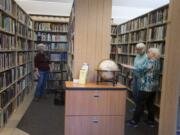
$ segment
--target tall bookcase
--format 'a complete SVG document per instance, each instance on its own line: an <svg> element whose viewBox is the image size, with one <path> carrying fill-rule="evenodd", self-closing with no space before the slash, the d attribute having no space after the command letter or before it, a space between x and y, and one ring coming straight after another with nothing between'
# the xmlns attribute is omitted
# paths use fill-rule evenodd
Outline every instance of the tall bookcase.
<svg viewBox="0 0 180 135"><path fill-rule="evenodd" d="M1 0L0 3L0 127L3 128L12 114L19 106L22 103L29 91L33 89L32 73L33 71L33 49L34 45L33 36L33 23L29 15L25 13L23 9L13 0Z"/></svg>
<svg viewBox="0 0 180 135"><path fill-rule="evenodd" d="M115 44L112 45L111 50L111 59L113 59L118 64L128 64L133 65L134 60L136 55L135 48L136 44L139 43L145 43L147 51L149 47L155 47L160 49L161 53L160 64L161 62L161 71L159 74L160 77L159 88L157 91L155 103L154 102L156 113L156 119L158 122L159 116L160 105L161 95L161 87L163 72L163 64L164 60L165 44L166 32L168 13L168 5L164 5L166 6L161 7L143 15L124 23L117 26L116 31L117 29L117 37L114 38ZM128 98L127 98L130 102L134 104L134 102L132 96L132 82L131 84L132 76L132 72L129 70L120 66L119 66L121 72L119 78L120 82L128 86Z"/></svg>
<svg viewBox="0 0 180 135"><path fill-rule="evenodd" d="M59 16L37 15L31 15L32 18L34 22L35 38L35 53L37 50L37 45L40 43L42 43L46 45L46 51L48 54L50 58L52 72L49 75L46 88L47 90L54 91L60 89L60 87L62 83L62 81L66 81L68 79L67 68L67 54L68 48L67 35L68 27L69 17Z"/></svg>
<svg viewBox="0 0 180 135"><path fill-rule="evenodd" d="M117 38L117 26L119 25L115 24L111 24L111 46L110 50L111 48L110 59L111 59L115 61L116 61L117 55L116 57L117 53L116 50L117 52L116 46L118 45Z"/></svg>

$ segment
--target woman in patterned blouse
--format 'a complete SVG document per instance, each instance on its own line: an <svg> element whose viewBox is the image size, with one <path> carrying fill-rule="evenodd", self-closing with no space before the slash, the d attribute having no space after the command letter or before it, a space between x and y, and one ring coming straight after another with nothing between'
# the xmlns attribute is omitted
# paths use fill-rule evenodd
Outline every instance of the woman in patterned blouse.
<svg viewBox="0 0 180 135"><path fill-rule="evenodd" d="M121 65L127 68L132 69L133 71L141 76L140 80L137 82L139 83L138 86L139 91L137 99L135 111L133 117L133 119L128 122L128 125L135 127L137 127L141 117L144 111L144 107L147 106L148 115L148 119L144 122L148 125L152 127L154 126L154 105L153 105L155 98L156 91L158 90L159 82L159 75L158 75L160 67L159 62L159 60L158 60L160 56L159 49L155 48L150 48L147 53L148 59L146 63L141 67L137 68L132 66L126 65Z"/></svg>

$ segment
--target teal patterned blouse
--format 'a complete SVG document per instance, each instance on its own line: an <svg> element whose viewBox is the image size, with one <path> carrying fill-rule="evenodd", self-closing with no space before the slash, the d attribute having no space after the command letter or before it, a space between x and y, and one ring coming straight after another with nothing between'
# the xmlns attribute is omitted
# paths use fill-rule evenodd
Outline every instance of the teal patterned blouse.
<svg viewBox="0 0 180 135"><path fill-rule="evenodd" d="M137 68L141 68L147 61L148 60L147 55L145 52L143 55L141 55L137 54L134 61L134 67ZM139 78L140 76L141 78L141 75L135 72L133 72L133 75Z"/></svg>
<svg viewBox="0 0 180 135"><path fill-rule="evenodd" d="M138 87L140 91L144 91L149 92L156 91L160 88L158 88L159 84L159 77L160 65L158 60L147 60L145 64L143 66L136 68L135 66L134 72L141 75L141 76L138 81Z"/></svg>

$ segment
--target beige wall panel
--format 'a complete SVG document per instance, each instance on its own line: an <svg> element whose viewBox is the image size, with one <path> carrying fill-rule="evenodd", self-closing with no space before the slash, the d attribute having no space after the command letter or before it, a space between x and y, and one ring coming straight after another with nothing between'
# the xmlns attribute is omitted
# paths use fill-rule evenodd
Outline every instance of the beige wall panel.
<svg viewBox="0 0 180 135"><path fill-rule="evenodd" d="M179 57L180 53L180 37L179 39L180 31L180 26L179 28L180 20L180 1L178 0L171 0L169 14L169 21L167 34L166 45L166 55L164 67L164 74L163 79L162 94L161 107L160 118L159 135L175 135L176 133L177 110L178 96L180 88L178 87L180 87L179 82L180 84L180 61Z"/></svg>
<svg viewBox="0 0 180 135"><path fill-rule="evenodd" d="M78 0L76 1L75 10L76 14L75 27L75 38L74 69L74 73L73 77L78 79L80 67L84 63L82 62L87 62L89 64L90 68L88 78L88 82L90 82L95 81L96 75L95 76L96 71L95 70L100 60L104 59L109 57L110 39L110 35L111 23L110 25L111 15L112 1L110 0Z"/></svg>

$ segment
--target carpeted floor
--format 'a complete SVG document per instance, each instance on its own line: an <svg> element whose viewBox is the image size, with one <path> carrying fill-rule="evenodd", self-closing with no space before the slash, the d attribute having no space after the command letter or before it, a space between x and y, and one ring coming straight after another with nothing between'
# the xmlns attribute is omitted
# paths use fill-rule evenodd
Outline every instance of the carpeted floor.
<svg viewBox="0 0 180 135"><path fill-rule="evenodd" d="M31 135L64 135L64 106L55 106L53 103L53 95L49 94L46 99L43 99L39 102L32 102L29 108L20 122L18 126L18 128L30 134ZM125 135L157 135L157 125L156 128L150 128L145 125L146 124L140 123L140 124L138 128L134 128L126 126L125 131ZM127 104L127 108L126 117L127 120L131 118L132 114L129 110L133 107L131 103L130 105L129 101Z"/></svg>

